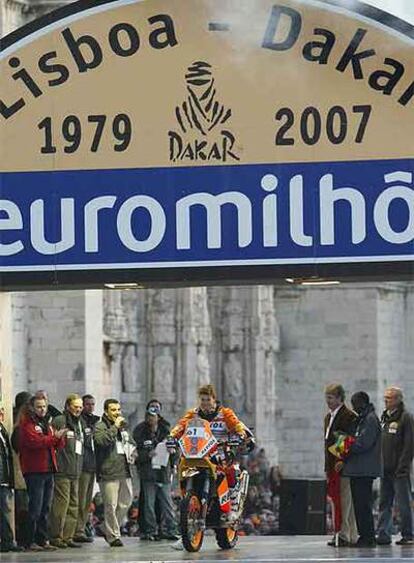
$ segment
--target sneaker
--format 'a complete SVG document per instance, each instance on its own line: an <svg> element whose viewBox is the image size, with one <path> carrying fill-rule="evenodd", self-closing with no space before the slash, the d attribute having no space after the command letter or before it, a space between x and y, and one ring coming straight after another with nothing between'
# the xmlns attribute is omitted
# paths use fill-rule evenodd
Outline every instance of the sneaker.
<svg viewBox="0 0 414 563"><path fill-rule="evenodd" d="M414 540L411 538L402 538L394 543L396 543L396 545L406 546L410 546L414 545Z"/></svg>
<svg viewBox="0 0 414 563"><path fill-rule="evenodd" d="M181 538L177 541L177 542L171 545L171 548L175 550L182 551L184 550L183 542Z"/></svg>
<svg viewBox="0 0 414 563"><path fill-rule="evenodd" d="M35 552L39 552L44 551L44 548L41 546L35 543L33 543L29 545L27 549L29 551Z"/></svg>
<svg viewBox="0 0 414 563"><path fill-rule="evenodd" d="M73 538L73 541L77 543L93 543L93 541L94 541L92 537L88 537L85 535L78 535Z"/></svg>
<svg viewBox="0 0 414 563"><path fill-rule="evenodd" d="M122 541L118 538L109 543L110 547L123 547L124 545Z"/></svg>
<svg viewBox="0 0 414 563"><path fill-rule="evenodd" d="M154 535L148 534L144 534L140 536L140 540L143 541L156 541L156 537Z"/></svg>
<svg viewBox="0 0 414 563"><path fill-rule="evenodd" d="M82 546L78 543L75 542L75 541L71 539L66 542L65 542L69 548L81 548Z"/></svg>
<svg viewBox="0 0 414 563"><path fill-rule="evenodd" d="M68 547L67 543L63 540L58 538L50 541L50 545L60 549L65 549Z"/></svg>

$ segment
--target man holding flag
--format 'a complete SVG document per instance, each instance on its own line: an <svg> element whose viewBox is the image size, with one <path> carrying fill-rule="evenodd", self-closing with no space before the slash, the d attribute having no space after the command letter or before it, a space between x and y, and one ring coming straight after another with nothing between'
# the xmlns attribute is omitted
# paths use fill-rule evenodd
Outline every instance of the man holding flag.
<svg viewBox="0 0 414 563"><path fill-rule="evenodd" d="M358 537L349 479L341 476L342 464L332 452L332 447L337 441L338 435L348 436L352 435L357 417L354 412L347 408L345 404L345 392L343 386L339 384L329 384L325 389L325 398L329 411L325 417L324 423L325 439L325 469L327 481L327 490L333 506L334 537L327 544L334 547L344 547L354 544Z"/></svg>

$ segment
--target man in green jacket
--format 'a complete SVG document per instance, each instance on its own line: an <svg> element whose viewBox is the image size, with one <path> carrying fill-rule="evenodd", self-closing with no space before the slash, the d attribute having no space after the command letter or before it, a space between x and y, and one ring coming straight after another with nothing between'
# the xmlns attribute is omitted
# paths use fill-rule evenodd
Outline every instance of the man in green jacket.
<svg viewBox="0 0 414 563"><path fill-rule="evenodd" d="M390 545L392 540L392 509L395 499L399 510L400 518L401 539L395 542L399 545L414 545L413 534L412 501L410 475L414 453L414 427L412 415L405 409L402 390L396 387L390 387L385 390L384 396L385 408L381 418L382 434L382 455L384 467L384 475L381 481L378 531L377 544L382 545Z"/></svg>
<svg viewBox="0 0 414 563"><path fill-rule="evenodd" d="M132 492L131 465L135 462L136 452L135 445L126 428L126 421L121 415L121 407L119 401L115 399L107 399L104 404L104 414L101 421L96 424L94 437L96 457L97 477L104 503L105 537L111 547L122 547L120 528L132 501Z"/></svg>
<svg viewBox="0 0 414 563"><path fill-rule="evenodd" d="M59 548L75 548L82 546L73 541L76 529L78 514L79 490L79 479L82 469L84 444L85 438L83 426L80 417L83 406L81 397L76 394L70 394L66 399L64 413L53 419L52 425L56 430L67 429L65 447L57 452L57 472L55 478L54 494L50 518L50 543Z"/></svg>

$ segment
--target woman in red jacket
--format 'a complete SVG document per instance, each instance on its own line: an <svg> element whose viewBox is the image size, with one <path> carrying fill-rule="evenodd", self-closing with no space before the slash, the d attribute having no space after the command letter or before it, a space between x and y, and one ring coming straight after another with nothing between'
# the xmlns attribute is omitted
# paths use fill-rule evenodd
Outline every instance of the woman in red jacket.
<svg viewBox="0 0 414 563"><path fill-rule="evenodd" d="M18 444L21 468L26 483L29 501L26 548L33 551L56 550L49 544L48 527L48 518L53 494L54 482L54 474L56 470L56 448L64 447L66 429L55 431L50 424L47 414L48 405L46 400L42 397L34 395L27 407L21 414L18 433Z"/></svg>

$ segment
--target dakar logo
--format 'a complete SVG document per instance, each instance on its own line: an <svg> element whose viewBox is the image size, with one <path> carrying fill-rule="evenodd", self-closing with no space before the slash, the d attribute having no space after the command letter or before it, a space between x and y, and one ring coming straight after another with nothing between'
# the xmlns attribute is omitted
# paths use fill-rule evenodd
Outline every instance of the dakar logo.
<svg viewBox="0 0 414 563"><path fill-rule="evenodd" d="M217 100L217 92L210 64L202 61L196 61L188 67L185 77L188 95L184 102L175 108L175 114L180 131L168 131L170 152L170 160L174 162L187 160L192 161L217 161L226 162L230 160L240 161L234 150L235 137L227 128L223 128L232 115L232 110L228 109Z"/></svg>

